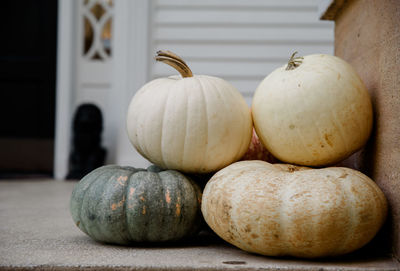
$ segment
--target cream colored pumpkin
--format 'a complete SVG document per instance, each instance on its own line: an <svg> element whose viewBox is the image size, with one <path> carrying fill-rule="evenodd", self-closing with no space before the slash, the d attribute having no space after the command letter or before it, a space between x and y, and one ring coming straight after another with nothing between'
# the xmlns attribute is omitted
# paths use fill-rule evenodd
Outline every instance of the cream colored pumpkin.
<svg viewBox="0 0 400 271"><path fill-rule="evenodd" d="M206 222L221 238L244 250L270 256L278 256L287 255L310 258L345 254L360 248L372 239L384 222L387 211L387 203L384 195L375 183L362 173L348 168L333 167L321 169L312 169L284 164L271 164L261 161L241 161L230 165L216 173L207 184L203 193L202 204L202 212Z"/></svg>
<svg viewBox="0 0 400 271"><path fill-rule="evenodd" d="M180 170L186 172L196 172L201 173L215 171L241 158L248 148L252 133L252 121L248 106L240 93L231 84L220 78L204 75L193 75L183 60L170 52L160 52L156 60L163 61L179 70L182 76L174 76L153 80L142 87L133 98L129 106L127 117L127 130L130 141L139 153L152 162L164 168Z"/></svg>
<svg viewBox="0 0 400 271"><path fill-rule="evenodd" d="M291 58L289 64L276 69L263 80L258 87L253 98L252 111L255 128L261 141L272 154L280 160L289 163L312 166L321 166L333 164L342 160L361 148L366 142L370 134L373 121L373 113L370 97L364 84L351 66L343 60L337 57L323 54L317 54L298 58Z"/></svg>

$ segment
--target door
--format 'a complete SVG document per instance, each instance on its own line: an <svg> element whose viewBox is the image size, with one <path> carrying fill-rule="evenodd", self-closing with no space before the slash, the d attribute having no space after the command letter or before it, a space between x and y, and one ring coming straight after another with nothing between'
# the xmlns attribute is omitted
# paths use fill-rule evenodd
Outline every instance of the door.
<svg viewBox="0 0 400 271"><path fill-rule="evenodd" d="M0 177L9 177L26 173L33 174L52 174L53 168L55 105L56 58L57 24L57 1L51 0L42 0L12 1L4 1L1 8L2 14L0 21L2 38L0 44L0 173Z"/></svg>

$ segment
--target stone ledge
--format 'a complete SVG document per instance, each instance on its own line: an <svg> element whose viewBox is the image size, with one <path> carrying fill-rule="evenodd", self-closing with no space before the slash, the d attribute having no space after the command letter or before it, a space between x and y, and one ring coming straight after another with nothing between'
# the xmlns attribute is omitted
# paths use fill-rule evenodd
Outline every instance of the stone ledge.
<svg viewBox="0 0 400 271"><path fill-rule="evenodd" d="M320 19L323 20L333 20L337 17L336 16L340 11L342 7L346 4L347 0L320 0L319 3L319 9Z"/></svg>
<svg viewBox="0 0 400 271"><path fill-rule="evenodd" d="M81 232L74 224L70 216L68 207L70 195L75 182L43 180L41 181L0 181L0 270L155 270L400 270L400 264L389 255L376 255L368 248L340 258L324 259L312 261L289 258L273 258L250 254L240 250L224 242L213 234L204 232L189 242L149 246L138 245L131 247L116 246L97 243Z"/></svg>

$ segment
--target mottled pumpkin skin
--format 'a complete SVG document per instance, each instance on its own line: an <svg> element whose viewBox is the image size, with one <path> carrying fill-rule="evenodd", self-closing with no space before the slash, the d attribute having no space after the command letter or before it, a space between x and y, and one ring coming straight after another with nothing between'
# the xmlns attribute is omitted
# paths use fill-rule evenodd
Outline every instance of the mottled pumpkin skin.
<svg viewBox="0 0 400 271"><path fill-rule="evenodd" d="M199 229L201 218L200 208L201 202L201 190L194 182L177 171L171 170L163 171L153 165L146 170L110 165L98 168L87 175L75 186L71 196L70 209L75 224L84 232L95 240L108 243L127 244L134 242L157 242L178 240L195 233Z"/></svg>
<svg viewBox="0 0 400 271"><path fill-rule="evenodd" d="M362 247L372 239L384 223L387 212L387 202L383 193L375 183L365 175L357 171L347 168L334 167L319 169L314 169L285 164L271 164L266 162L253 160L237 162L217 172L207 184L203 192L202 207L202 212L207 223L221 238L242 249L254 253L270 256L292 256L306 258L313 258L346 254Z"/></svg>

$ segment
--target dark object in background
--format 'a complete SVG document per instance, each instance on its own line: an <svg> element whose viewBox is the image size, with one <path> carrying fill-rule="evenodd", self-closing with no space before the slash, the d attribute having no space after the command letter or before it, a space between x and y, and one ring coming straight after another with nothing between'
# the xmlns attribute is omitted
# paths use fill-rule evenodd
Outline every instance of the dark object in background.
<svg viewBox="0 0 400 271"><path fill-rule="evenodd" d="M101 145L101 133L103 129L103 120L101 111L95 104L81 104L78 108L74 116L73 125L73 142L72 151L69 158L69 171L66 179L80 179L93 170L103 165L106 157L106 150Z"/></svg>
<svg viewBox="0 0 400 271"><path fill-rule="evenodd" d="M54 158L56 78L58 1L50 0L42 0L40 1L3 1L1 5L0 28L1 37L0 48L0 165L0 179L22 179L49 178L53 177Z"/></svg>

